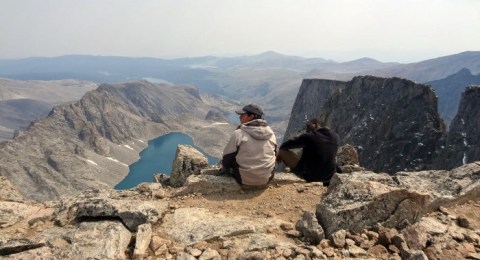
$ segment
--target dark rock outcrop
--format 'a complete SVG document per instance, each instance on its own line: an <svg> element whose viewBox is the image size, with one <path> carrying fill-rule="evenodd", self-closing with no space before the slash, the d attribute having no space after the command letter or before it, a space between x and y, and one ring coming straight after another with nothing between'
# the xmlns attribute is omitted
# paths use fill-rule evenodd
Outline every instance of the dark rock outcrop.
<svg viewBox="0 0 480 260"><path fill-rule="evenodd" d="M479 92L478 87L469 86L463 95L458 112L448 132L437 110L437 97L430 86L399 78L381 78L370 76L359 76L347 82L324 80L304 80L292 110L290 122L285 136L289 138L296 136L303 132L305 120L316 117L339 134L341 144L348 144L358 151L359 165L373 171L393 173L406 170L449 169L480 160L480 121ZM347 167L344 172L350 172L362 169L355 167ZM340 167L345 164L342 158L338 158Z"/></svg>
<svg viewBox="0 0 480 260"><path fill-rule="evenodd" d="M440 154L435 163L435 167L439 169L449 169L460 166L464 164L480 160L480 88L477 86L469 86L463 94L457 114L452 122L447 136L445 145L439 147Z"/></svg>
<svg viewBox="0 0 480 260"><path fill-rule="evenodd" d="M399 78L381 78L369 76L352 78L343 90L335 92L320 111L319 119L329 125L340 137L341 143L347 143L360 148L360 164L368 169L392 173L400 170L425 169L430 166L435 155L435 149L438 142L445 134L445 127L437 111L437 98L429 86L418 84L408 80Z"/></svg>
<svg viewBox="0 0 480 260"><path fill-rule="evenodd" d="M284 136L284 140L287 140L299 134L305 130L305 122L318 116L318 112L332 95L336 91L345 88L347 82L334 80L312 79L304 79L301 85L294 103L286 132Z"/></svg>

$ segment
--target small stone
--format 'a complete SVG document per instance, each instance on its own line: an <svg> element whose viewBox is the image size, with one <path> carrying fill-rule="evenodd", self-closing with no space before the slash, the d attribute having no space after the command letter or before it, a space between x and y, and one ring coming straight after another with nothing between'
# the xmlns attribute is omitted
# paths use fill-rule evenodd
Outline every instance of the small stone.
<svg viewBox="0 0 480 260"><path fill-rule="evenodd" d="M201 260L221 260L221 256L220 255L216 250L209 248L207 248L198 259Z"/></svg>
<svg viewBox="0 0 480 260"><path fill-rule="evenodd" d="M158 236L152 236L152 240L150 240L150 249L154 252L156 252L160 247L161 246L165 244L165 240Z"/></svg>
<svg viewBox="0 0 480 260"><path fill-rule="evenodd" d="M344 247L346 242L345 239L346 235L346 231L344 230L339 230L331 235L331 238L330 238L334 246L338 248L342 248Z"/></svg>
<svg viewBox="0 0 480 260"><path fill-rule="evenodd" d="M355 257L359 257L364 256L367 254L367 251L355 245L351 245L353 246L348 246L348 250L351 256Z"/></svg>
<svg viewBox="0 0 480 260"><path fill-rule="evenodd" d="M388 250L393 253L398 253L401 251L394 245L392 244L388 246Z"/></svg>
<svg viewBox="0 0 480 260"><path fill-rule="evenodd" d="M316 247L312 246L308 248L311 250L311 254L314 258L315 257L322 259L326 258L326 257L321 250L320 250Z"/></svg>
<svg viewBox="0 0 480 260"><path fill-rule="evenodd" d="M162 189L160 190L156 190L152 191L152 193L153 197L157 199L161 199L165 198L166 195L164 190Z"/></svg>
<svg viewBox="0 0 480 260"><path fill-rule="evenodd" d="M449 215L449 213L447 209L443 206L440 206L439 209L440 212L446 215Z"/></svg>
<svg viewBox="0 0 480 260"><path fill-rule="evenodd" d="M293 224L294 223L282 223L280 226L281 229L285 231L289 231L294 229L295 228Z"/></svg>
<svg viewBox="0 0 480 260"><path fill-rule="evenodd" d="M468 242L473 243L477 243L477 245L480 241L480 236L473 232L467 232L469 233L465 234L465 240Z"/></svg>
<svg viewBox="0 0 480 260"><path fill-rule="evenodd" d="M301 254L307 256L310 254L310 250L304 248L298 247L297 248L296 246L295 251L297 254Z"/></svg>
<svg viewBox="0 0 480 260"><path fill-rule="evenodd" d="M297 187L297 192L300 193L304 192L304 191L308 189L304 187Z"/></svg>
<svg viewBox="0 0 480 260"><path fill-rule="evenodd" d="M351 239L347 238L345 241L345 244L349 246L354 245L356 245L355 241Z"/></svg>
<svg viewBox="0 0 480 260"><path fill-rule="evenodd" d="M175 260L195 260L197 259L193 256L187 253L182 252L182 253L177 254L175 258Z"/></svg>
<svg viewBox="0 0 480 260"><path fill-rule="evenodd" d="M300 232L296 230L288 230L290 231L286 232L286 235L292 237L296 237L294 238L300 237Z"/></svg>
<svg viewBox="0 0 480 260"><path fill-rule="evenodd" d="M335 254L335 252L333 248L332 247L329 247L325 248L322 250L325 255L329 257L333 257Z"/></svg>
<svg viewBox="0 0 480 260"><path fill-rule="evenodd" d="M368 231L365 233L368 237L370 239L378 239L378 233L373 231L369 231L371 230Z"/></svg>
<svg viewBox="0 0 480 260"><path fill-rule="evenodd" d="M137 185L136 189L140 192L144 193L145 192L149 192L150 190L149 184L144 182L142 183L138 185Z"/></svg>
<svg viewBox="0 0 480 260"><path fill-rule="evenodd" d="M457 224L461 227L466 228L470 228L470 222L466 216L465 215L461 215L457 217Z"/></svg>
<svg viewBox="0 0 480 260"><path fill-rule="evenodd" d="M163 256L167 254L168 254L168 248L166 244L162 244L155 252L155 256Z"/></svg>
<svg viewBox="0 0 480 260"><path fill-rule="evenodd" d="M323 239L320 241L319 248L320 249L322 249L327 248L332 246L331 241L327 239Z"/></svg>
<svg viewBox="0 0 480 260"><path fill-rule="evenodd" d="M274 233L275 232L275 228L273 227L268 227L266 231L268 232L266 233Z"/></svg>
<svg viewBox="0 0 480 260"><path fill-rule="evenodd" d="M364 249L366 250L372 247L376 244L376 241L374 240L364 240L364 242L363 240L359 246Z"/></svg>
<svg viewBox="0 0 480 260"><path fill-rule="evenodd" d="M186 251L191 255L195 257L199 257L202 253L202 251L196 248L187 248L187 250Z"/></svg>
<svg viewBox="0 0 480 260"><path fill-rule="evenodd" d="M208 243L205 241L200 241L196 243L191 247L198 249L203 250L204 250L208 247Z"/></svg>
<svg viewBox="0 0 480 260"><path fill-rule="evenodd" d="M218 250L217 250L222 257L227 257L229 253L229 250L227 249L220 249Z"/></svg>
<svg viewBox="0 0 480 260"><path fill-rule="evenodd" d="M379 258L385 255L388 255L388 251L384 246L380 245L375 245L367 250L367 253L371 255L375 256Z"/></svg>
<svg viewBox="0 0 480 260"><path fill-rule="evenodd" d="M282 255L287 258L290 258L288 257L292 256L293 252L291 249L287 248L285 250L284 248Z"/></svg>
<svg viewBox="0 0 480 260"><path fill-rule="evenodd" d="M184 251L185 250L184 247L176 246L171 247L169 249L169 253L174 254L174 255Z"/></svg>

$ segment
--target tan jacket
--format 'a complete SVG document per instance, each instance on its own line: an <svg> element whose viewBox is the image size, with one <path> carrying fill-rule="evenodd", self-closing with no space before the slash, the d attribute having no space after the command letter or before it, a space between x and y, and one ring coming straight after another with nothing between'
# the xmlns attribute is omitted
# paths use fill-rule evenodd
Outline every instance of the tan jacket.
<svg viewBox="0 0 480 260"><path fill-rule="evenodd" d="M274 170L276 158L276 138L273 132L269 126L267 126L265 121L261 119L257 119L241 125L234 132L224 150L223 155L224 160L230 156L235 156L236 163L239 165L239 171L242 180L242 184L247 185L262 185L267 184Z"/></svg>

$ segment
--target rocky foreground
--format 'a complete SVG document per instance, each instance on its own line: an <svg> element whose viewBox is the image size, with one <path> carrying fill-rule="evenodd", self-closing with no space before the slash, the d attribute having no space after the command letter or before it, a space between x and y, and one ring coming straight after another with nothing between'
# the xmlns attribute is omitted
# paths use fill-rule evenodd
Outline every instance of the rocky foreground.
<svg viewBox="0 0 480 260"><path fill-rule="evenodd" d="M365 171L357 166L343 167L359 171L335 175L328 189L320 183L306 183L289 173L278 173L272 183L261 189L249 189L237 185L233 178L219 175L213 168L200 169L205 165L204 158L192 156L191 151L179 149L171 179L160 183L144 183L131 190L93 190L57 201L38 203L24 199L16 192L5 178L1 177L0 206L0 256L5 259L334 259L357 258L382 259L480 259L480 161L447 171L402 172L393 176ZM166 183L175 184L179 188L167 187ZM177 179L179 171L184 175Z"/></svg>

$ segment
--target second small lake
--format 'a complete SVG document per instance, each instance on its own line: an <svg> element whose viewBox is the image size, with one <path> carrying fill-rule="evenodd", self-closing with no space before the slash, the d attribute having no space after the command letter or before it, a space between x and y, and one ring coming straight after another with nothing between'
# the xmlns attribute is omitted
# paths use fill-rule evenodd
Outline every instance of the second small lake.
<svg viewBox="0 0 480 260"><path fill-rule="evenodd" d="M172 164L175 157L177 146L181 144L186 144L192 146L204 154L208 159L209 164L215 164L220 160L217 158L209 155L199 148L193 145L193 141L191 137L183 133L176 132L174 133L170 133L159 137L148 142L148 147L141 152L139 160L129 166L129 174L119 183L114 188L120 190L129 189L134 187L143 182L153 182L153 175L157 173L164 173L168 175L172 172Z"/></svg>

